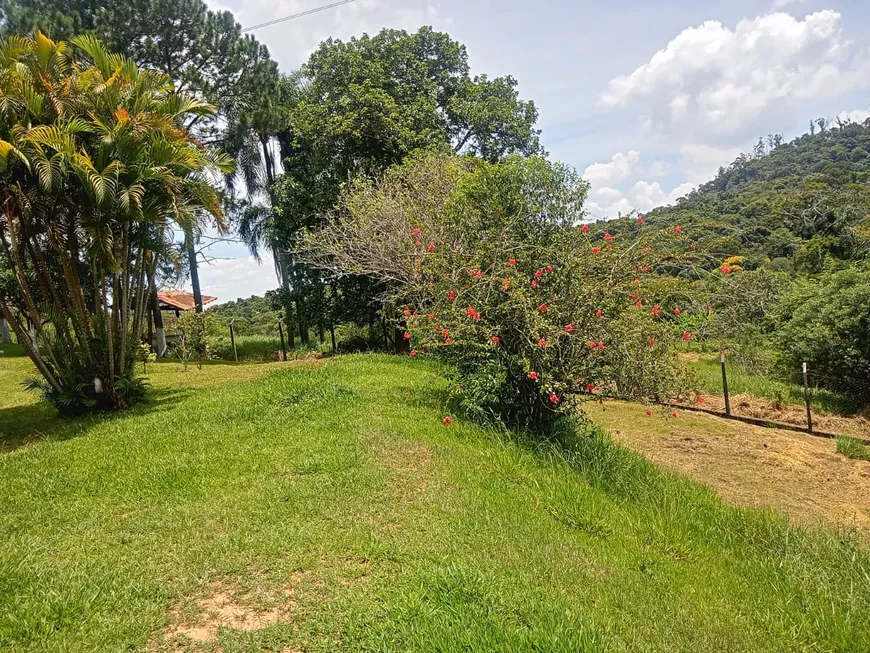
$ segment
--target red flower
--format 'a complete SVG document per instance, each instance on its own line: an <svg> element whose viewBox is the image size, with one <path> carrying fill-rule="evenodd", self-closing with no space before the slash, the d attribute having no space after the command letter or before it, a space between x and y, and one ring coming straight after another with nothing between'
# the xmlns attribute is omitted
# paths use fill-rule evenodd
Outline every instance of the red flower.
<svg viewBox="0 0 870 653"><path fill-rule="evenodd" d="M640 280L638 279L634 279L633 283L635 286L639 286L640 284Z"/></svg>
<svg viewBox="0 0 870 653"><path fill-rule="evenodd" d="M722 266L720 269L723 275L727 275L731 273L732 269L730 267L726 266Z"/></svg>
<svg viewBox="0 0 870 653"><path fill-rule="evenodd" d="M430 242L427 247L427 251L430 252L434 252L436 246L435 245L434 241L430 241Z"/></svg>
<svg viewBox="0 0 870 653"><path fill-rule="evenodd" d="M552 273L553 271L553 266L549 265L546 268L546 272L548 273Z"/></svg>
<svg viewBox="0 0 870 653"><path fill-rule="evenodd" d="M406 305L404 308L404 315L407 317L411 315L411 312L409 306Z"/></svg>
<svg viewBox="0 0 870 653"><path fill-rule="evenodd" d="M646 412L647 416L652 416L652 410L649 410L649 408Z"/></svg>
<svg viewBox="0 0 870 653"><path fill-rule="evenodd" d="M603 341L599 341L598 345L598 349L602 351L605 347L605 343Z"/></svg>
<svg viewBox="0 0 870 653"><path fill-rule="evenodd" d="M635 304L635 305L637 308L641 308L643 304L642 300L637 300L637 301Z"/></svg>
<svg viewBox="0 0 870 653"><path fill-rule="evenodd" d="M547 312L548 308L547 304L542 304L539 308L540 312Z"/></svg>
<svg viewBox="0 0 870 653"><path fill-rule="evenodd" d="M450 332L446 329L444 329L441 331L441 335L446 338L448 337L449 333Z"/></svg>
<svg viewBox="0 0 870 653"><path fill-rule="evenodd" d="M703 396L698 396L697 401L699 404L703 404L705 400Z"/></svg>
<svg viewBox="0 0 870 653"><path fill-rule="evenodd" d="M533 288L537 288L538 286L538 285L537 281L533 279L531 283L531 287Z"/></svg>
<svg viewBox="0 0 870 653"><path fill-rule="evenodd" d="M595 384L591 382L587 384L587 389L590 393L591 392L595 389Z"/></svg>
<svg viewBox="0 0 870 653"><path fill-rule="evenodd" d="M690 248L693 250L697 249L696 248L696 244L694 242L690 244Z"/></svg>
<svg viewBox="0 0 870 653"><path fill-rule="evenodd" d="M456 299L457 295L458 294L454 291L452 290L448 292L448 297L450 301L454 301Z"/></svg>
<svg viewBox="0 0 870 653"><path fill-rule="evenodd" d="M427 316L429 320L434 320L435 318L435 314L433 313L429 313Z"/></svg>
<svg viewBox="0 0 870 653"><path fill-rule="evenodd" d="M675 233L680 234L682 233L682 229L680 225L677 225L675 228Z"/></svg>
<svg viewBox="0 0 870 653"><path fill-rule="evenodd" d="M680 315L681 313L681 309L678 307L674 309L673 313L676 315Z"/></svg>
<svg viewBox="0 0 870 653"><path fill-rule="evenodd" d="M533 371L528 373L528 378L533 381L537 381L538 379L538 373Z"/></svg>
<svg viewBox="0 0 870 653"><path fill-rule="evenodd" d="M672 413L672 417L675 418L677 418L678 414L677 411L673 411Z"/></svg>
<svg viewBox="0 0 870 653"><path fill-rule="evenodd" d="M642 215L638 214L637 221L638 224L642 224L644 223L644 219Z"/></svg>
<svg viewBox="0 0 870 653"><path fill-rule="evenodd" d="M595 350L597 347L597 343L593 341L590 341L589 343L589 347L591 350Z"/></svg>
<svg viewBox="0 0 870 653"><path fill-rule="evenodd" d="M411 335L410 333L406 331L403 336L405 340L409 340L411 339Z"/></svg>
<svg viewBox="0 0 870 653"><path fill-rule="evenodd" d="M596 255L600 252L600 248L598 247L593 247L592 250L593 254L597 254Z"/></svg>
<svg viewBox="0 0 870 653"><path fill-rule="evenodd" d="M415 261L415 265L417 266L421 266L422 264L422 260L418 258L416 258Z"/></svg>
<svg viewBox="0 0 870 653"><path fill-rule="evenodd" d="M421 243L418 239L415 243L416 248L421 246Z"/></svg>
<svg viewBox="0 0 870 653"><path fill-rule="evenodd" d="M508 262L509 265L513 267L514 266L516 266L516 261L514 258L510 258Z"/></svg>
<svg viewBox="0 0 870 653"><path fill-rule="evenodd" d="M449 337L444 340L444 344L447 345L451 345L453 344L453 340Z"/></svg>
<svg viewBox="0 0 870 653"><path fill-rule="evenodd" d="M411 230L411 234L415 236L419 236L421 232L419 228L415 227Z"/></svg>
<svg viewBox="0 0 870 653"><path fill-rule="evenodd" d="M651 347L655 346L656 342L657 341L653 338L649 340L649 344Z"/></svg>
<svg viewBox="0 0 870 653"><path fill-rule="evenodd" d="M549 398L550 402L554 404L558 404L560 400L558 396L554 394L551 394Z"/></svg>
<svg viewBox="0 0 870 653"><path fill-rule="evenodd" d="M541 278L543 275L543 271L539 269L535 271L534 276L537 278Z"/></svg>
<svg viewBox="0 0 870 653"><path fill-rule="evenodd" d="M584 234L588 233L589 231L589 226L586 224L584 224L581 229Z"/></svg>
<svg viewBox="0 0 870 653"><path fill-rule="evenodd" d="M492 336L492 342L497 345L500 343L500 339L498 336L494 336L493 338Z"/></svg>
<svg viewBox="0 0 870 653"><path fill-rule="evenodd" d="M687 331L684 331L682 338L685 341L690 341L692 337L691 333Z"/></svg>
<svg viewBox="0 0 870 653"><path fill-rule="evenodd" d="M448 416L445 416L442 421L443 421L443 424L448 425L450 425L452 422L452 418Z"/></svg>
<svg viewBox="0 0 870 653"><path fill-rule="evenodd" d="M547 346L547 342L545 338L540 338L538 342L538 344L540 348L544 348Z"/></svg>
<svg viewBox="0 0 870 653"><path fill-rule="evenodd" d="M474 319L474 321L479 321L480 317L480 313L476 311L470 304L466 310L467 315L468 315Z"/></svg>
<svg viewBox="0 0 870 653"><path fill-rule="evenodd" d="M412 357L418 356L417 355L418 352L415 350L411 350L409 354Z"/></svg>
<svg viewBox="0 0 870 653"><path fill-rule="evenodd" d="M608 242L612 240L612 235L608 232L609 233L605 233L603 237L605 241L609 241Z"/></svg>
<svg viewBox="0 0 870 653"><path fill-rule="evenodd" d="M603 316L603 312L601 309L597 309L595 313L596 317L600 318Z"/></svg>
<svg viewBox="0 0 870 653"><path fill-rule="evenodd" d="M565 331L570 334L571 333L573 333L575 329L575 326L572 324L570 324L565 326Z"/></svg>

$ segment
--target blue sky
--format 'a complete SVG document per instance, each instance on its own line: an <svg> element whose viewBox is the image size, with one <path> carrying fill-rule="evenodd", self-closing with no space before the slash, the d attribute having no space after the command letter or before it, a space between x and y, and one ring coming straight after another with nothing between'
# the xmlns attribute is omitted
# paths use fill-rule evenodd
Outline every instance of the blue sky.
<svg viewBox="0 0 870 653"><path fill-rule="evenodd" d="M862 120L870 115L870 7L865 0L683 0L668 3L622 0L603 2L560 0L358 0L351 4L256 31L284 71L297 68L323 38L344 38L389 27L413 30L425 24L446 32L467 46L472 72L517 77L522 97L536 101L543 142L553 158L574 166L593 183L587 209L595 217L612 217L635 208L643 211L669 203L710 178L740 152L748 150L761 134L783 133L787 139L805 132L811 117L846 115ZM224 301L262 293L277 286L270 260L259 267L239 244L221 244L209 253L219 259L201 270L203 291ZM327 0L206 0L211 7L232 10L242 25L256 24L326 4Z"/></svg>

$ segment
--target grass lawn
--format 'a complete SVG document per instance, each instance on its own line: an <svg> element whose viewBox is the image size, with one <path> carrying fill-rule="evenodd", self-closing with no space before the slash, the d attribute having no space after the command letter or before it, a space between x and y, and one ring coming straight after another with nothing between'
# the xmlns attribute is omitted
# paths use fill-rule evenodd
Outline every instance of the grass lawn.
<svg viewBox="0 0 870 653"><path fill-rule="evenodd" d="M801 531L774 514L727 506L704 487L657 468L602 436L566 431L559 442L536 444L517 436L490 433L461 420L442 425L444 385L436 367L425 361L382 356L351 356L321 361L264 365L214 364L184 372L176 362L153 365L151 402L126 414L60 422L16 387L29 368L25 358L0 358L0 530L0 650L7 651L364 651L870 651L870 555L856 540L831 531Z"/></svg>

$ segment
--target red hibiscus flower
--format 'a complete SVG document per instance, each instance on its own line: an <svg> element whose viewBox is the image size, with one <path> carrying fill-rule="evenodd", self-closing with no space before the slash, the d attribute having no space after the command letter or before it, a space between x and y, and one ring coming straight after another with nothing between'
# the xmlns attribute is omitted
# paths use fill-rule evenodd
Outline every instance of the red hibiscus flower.
<svg viewBox="0 0 870 653"><path fill-rule="evenodd" d="M646 414L648 416L652 416L652 410L647 409Z"/></svg>
<svg viewBox="0 0 870 653"><path fill-rule="evenodd" d="M592 250L593 254L597 254L596 255L600 253L600 248L598 247L593 247Z"/></svg>
<svg viewBox="0 0 870 653"><path fill-rule="evenodd" d="M547 346L547 342L545 338L540 338L538 342L538 344L540 348L544 348Z"/></svg>
<svg viewBox="0 0 870 653"><path fill-rule="evenodd" d="M444 344L447 345L452 345L454 341L450 338L449 337L444 340Z"/></svg>
<svg viewBox="0 0 870 653"><path fill-rule="evenodd" d="M433 253L436 247L434 242L430 241L430 242L427 247L427 251L431 253L432 251Z"/></svg>
<svg viewBox="0 0 870 653"><path fill-rule="evenodd" d="M680 234L682 233L682 229L680 225L677 225L675 228L675 233Z"/></svg>
<svg viewBox="0 0 870 653"><path fill-rule="evenodd" d="M451 417L447 416L445 416L442 421L444 425L450 425L452 422L453 421Z"/></svg>
<svg viewBox="0 0 870 653"><path fill-rule="evenodd" d="M492 343L497 345L500 343L500 339L498 336L494 336L493 338L492 336Z"/></svg>
<svg viewBox="0 0 870 653"><path fill-rule="evenodd" d="M588 392L592 392L595 388L595 384L590 382L590 383L587 384L587 390Z"/></svg>
<svg viewBox="0 0 870 653"><path fill-rule="evenodd" d="M675 418L679 417L678 416L677 410L672 412L672 417Z"/></svg>
<svg viewBox="0 0 870 653"><path fill-rule="evenodd" d="M410 333L406 331L403 336L405 340L410 340L411 336L411 334Z"/></svg>
<svg viewBox="0 0 870 653"><path fill-rule="evenodd" d="M698 404L703 404L705 401L704 397L702 396L698 396L697 400Z"/></svg>
<svg viewBox="0 0 870 653"><path fill-rule="evenodd" d="M681 309L678 307L674 309L673 313L676 315L680 315L681 313Z"/></svg>
<svg viewBox="0 0 870 653"><path fill-rule="evenodd" d="M546 267L546 272L548 273L552 273L553 271L553 266L550 265Z"/></svg>
<svg viewBox="0 0 870 653"><path fill-rule="evenodd" d="M589 343L589 347L591 350L595 350L597 347L597 343L593 341L590 341Z"/></svg>
<svg viewBox="0 0 870 653"><path fill-rule="evenodd" d="M691 333L687 331L684 331L682 338L685 341L690 341L692 337Z"/></svg>
<svg viewBox="0 0 870 653"><path fill-rule="evenodd" d="M543 271L539 269L535 271L534 276L537 278L541 278L543 275Z"/></svg>
<svg viewBox="0 0 870 653"><path fill-rule="evenodd" d="M538 379L538 373L533 371L528 374L528 378L533 381L537 381Z"/></svg>
<svg viewBox="0 0 870 653"><path fill-rule="evenodd" d="M547 304L542 304L539 308L540 312L547 312L548 308Z"/></svg>
<svg viewBox="0 0 870 653"><path fill-rule="evenodd" d="M421 232L419 228L415 227L411 230L411 234L415 236L419 236Z"/></svg>
<svg viewBox="0 0 870 653"><path fill-rule="evenodd" d="M605 241L609 241L608 242L612 240L612 235L608 232L609 233L605 233L603 237Z"/></svg>
<svg viewBox="0 0 870 653"><path fill-rule="evenodd" d="M532 280L531 284L530 284L532 288L537 288L538 286L538 284L536 280Z"/></svg>
<svg viewBox="0 0 870 653"><path fill-rule="evenodd" d="M509 265L513 267L514 266L516 266L516 261L514 258L510 258L508 262Z"/></svg>
<svg viewBox="0 0 870 653"><path fill-rule="evenodd" d="M575 326L572 324L570 324L565 326L565 331L570 334L571 333L573 333L575 329Z"/></svg>
<svg viewBox="0 0 870 653"><path fill-rule="evenodd" d="M418 352L415 350L411 350L409 354L412 357L418 356L417 355Z"/></svg>
<svg viewBox="0 0 870 653"><path fill-rule="evenodd" d="M554 404L554 405L559 403L560 401L559 397L557 395L553 394L549 396L549 401Z"/></svg>
<svg viewBox="0 0 870 653"><path fill-rule="evenodd" d="M690 244L690 248L693 250L697 249L696 248L696 244L694 242Z"/></svg>
<svg viewBox="0 0 870 653"><path fill-rule="evenodd" d="M451 302L455 300L457 296L457 294L455 291L451 290L448 294L448 298Z"/></svg>
<svg viewBox="0 0 870 653"><path fill-rule="evenodd" d="M599 341L598 345L598 349L602 351L605 347L605 343L603 341Z"/></svg>
<svg viewBox="0 0 870 653"><path fill-rule="evenodd" d="M720 269L723 275L727 275L731 273L732 271L731 267L726 266L722 266Z"/></svg>
<svg viewBox="0 0 870 653"><path fill-rule="evenodd" d="M638 215L637 218L637 222L638 224L642 224L644 223L644 219L642 215Z"/></svg>
<svg viewBox="0 0 870 653"><path fill-rule="evenodd" d="M584 234L588 233L589 231L589 226L586 224L584 224L581 229Z"/></svg>
<svg viewBox="0 0 870 653"><path fill-rule="evenodd" d="M651 347L655 346L656 342L656 339L653 338L649 340L649 344Z"/></svg>
<svg viewBox="0 0 870 653"><path fill-rule="evenodd" d="M601 309L597 309L595 313L596 317L600 318L603 316L603 312Z"/></svg>

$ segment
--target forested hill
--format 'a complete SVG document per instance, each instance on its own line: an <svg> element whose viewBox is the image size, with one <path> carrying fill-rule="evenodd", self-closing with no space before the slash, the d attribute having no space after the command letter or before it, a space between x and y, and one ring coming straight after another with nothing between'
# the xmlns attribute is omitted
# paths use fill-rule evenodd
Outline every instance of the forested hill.
<svg viewBox="0 0 870 653"><path fill-rule="evenodd" d="M779 135L760 140L752 152L740 156L727 168L721 168L717 176L671 206L654 210L644 217L648 225L665 227L678 224L695 239L699 249L722 259L732 256L744 256L744 268L768 267L816 274L832 263L865 260L868 254L870 203L870 123L827 123L819 119L810 132L785 144Z"/></svg>

